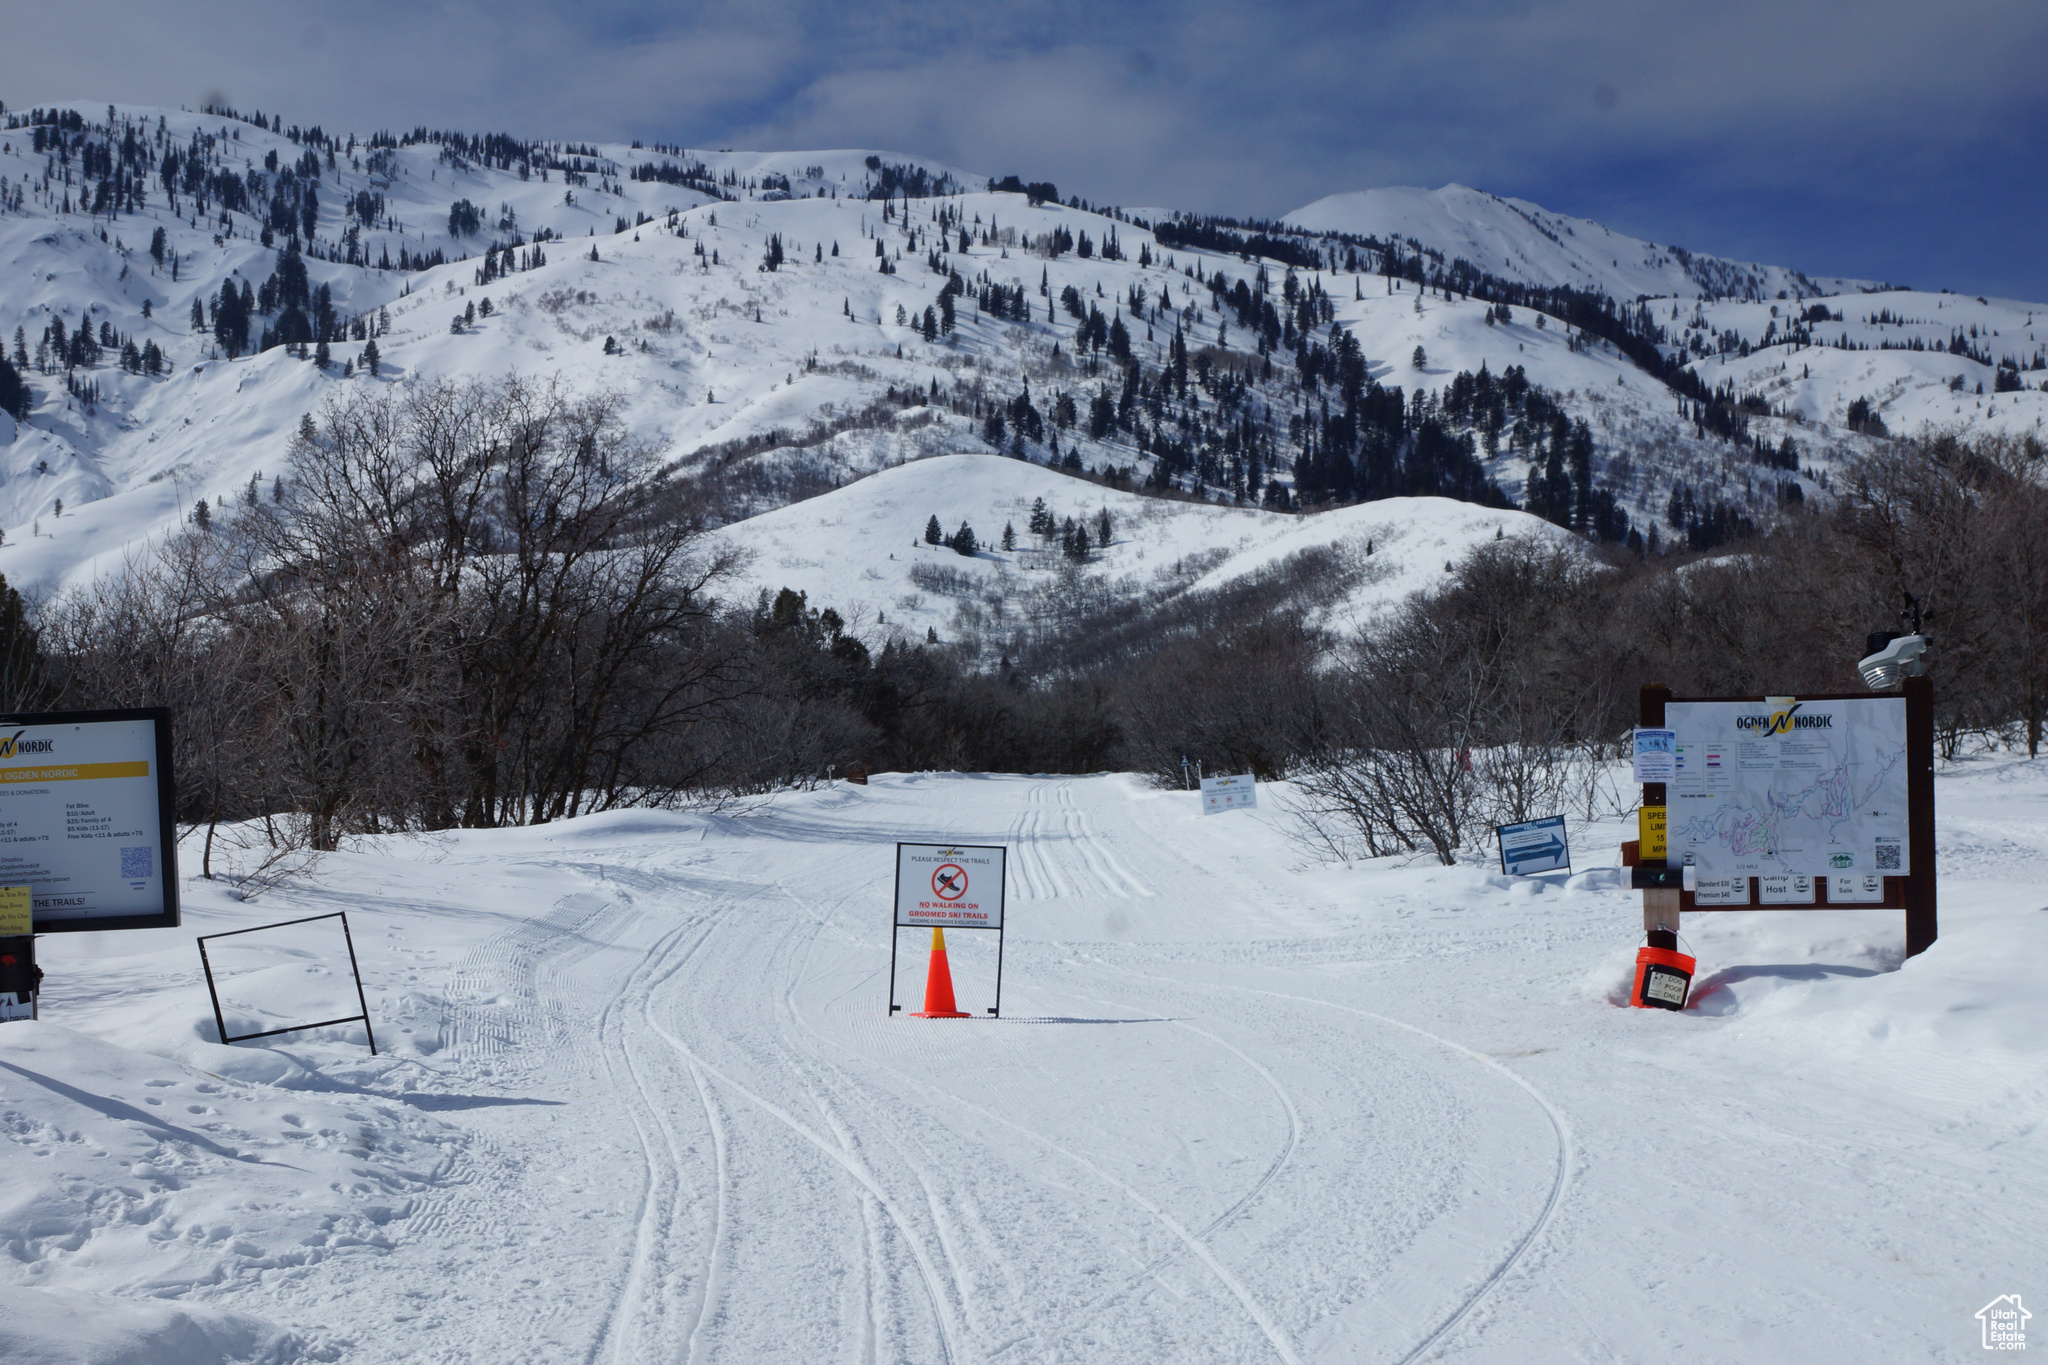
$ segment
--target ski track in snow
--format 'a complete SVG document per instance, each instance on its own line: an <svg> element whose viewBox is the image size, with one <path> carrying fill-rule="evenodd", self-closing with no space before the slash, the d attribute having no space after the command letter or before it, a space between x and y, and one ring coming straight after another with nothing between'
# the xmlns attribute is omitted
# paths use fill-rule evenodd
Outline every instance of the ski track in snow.
<svg viewBox="0 0 2048 1365"><path fill-rule="evenodd" d="M462 1117L468 1136L425 1181L380 1252L304 1267L277 1297L251 1279L188 1291L226 1309L271 1314L368 1362L832 1360L1004 1365L1043 1360L1352 1360L1407 1365L1448 1358L1640 1359L1697 1334L1722 1300L1695 1283L1682 1320L1615 1318L1615 1305L1671 1298L1688 1270L1639 1258L1674 1216L1774 1261L1781 1304L1815 1297L1798 1259L1840 1253L1865 1278L1904 1256L1915 1268L1888 1291L1922 1318L1939 1252L1898 1221L1834 1238L1812 1204L1829 1171L1896 1202L1900 1179L1964 1198L2037 1132L2024 1099L1976 1151L1916 1127L1920 1070L1875 1076L1848 1143L1765 1121L1803 1081L1710 1064L1783 1022L1733 1005L1798 977L1727 974L1713 1015L1647 1019L1558 985L1557 971L1583 973L1628 896L1594 874L1576 892L1464 868L1412 868L1384 878L1295 867L1266 810L1201 818L1188 794L1150 792L1128 779L910 775L782 798L747 816L622 813L468 846L386 908L363 906L366 974L401 947L416 953L403 976L394 1059L348 1073ZM888 873L895 839L1007 844L1012 868L1003 1017L930 1022L886 1014ZM1976 870L2030 867L2029 808L2000 786L1980 817L1959 816L1942 836ZM1565 1001L1538 1030L1453 988L1555 949L1516 989ZM995 955L988 935L960 934L951 946L962 1006L980 1015ZM1982 1229L2021 1238L2039 1202L2002 1175ZM1749 1185L1715 1198L1723 1130L1765 1154ZM1630 1099L1682 1074L1707 1083L1627 1129ZM1941 989L1934 958L1891 976L1847 974L1840 988ZM1808 963L1849 962L1823 922L1785 916L1745 933L1822 933ZM1773 1224L1770 1191L1789 1179L1800 1216ZM1675 1158L1637 1176L1621 1168L1654 1141ZM914 933L897 989L914 999L921 981ZM377 945L433 928L452 949ZM1755 1358L1747 1335L1700 1358ZM62 1250L39 1252L37 1275L62 1272ZM1816 1037L1878 1036L1867 1019ZM1845 1337L1844 1360L1887 1354Z"/></svg>

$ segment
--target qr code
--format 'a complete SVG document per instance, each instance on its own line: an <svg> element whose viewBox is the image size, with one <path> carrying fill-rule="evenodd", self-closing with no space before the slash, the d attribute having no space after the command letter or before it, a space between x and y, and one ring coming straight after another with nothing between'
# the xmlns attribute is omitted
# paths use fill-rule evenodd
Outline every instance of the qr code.
<svg viewBox="0 0 2048 1365"><path fill-rule="evenodd" d="M1897 871L1901 865L1901 845L1895 840L1888 841L1880 840L1875 843L1875 853L1874 864L1879 871Z"/></svg>
<svg viewBox="0 0 2048 1365"><path fill-rule="evenodd" d="M147 878L153 875L153 849L149 845L138 847L124 847L120 849L121 867L121 874L124 879L136 879Z"/></svg>

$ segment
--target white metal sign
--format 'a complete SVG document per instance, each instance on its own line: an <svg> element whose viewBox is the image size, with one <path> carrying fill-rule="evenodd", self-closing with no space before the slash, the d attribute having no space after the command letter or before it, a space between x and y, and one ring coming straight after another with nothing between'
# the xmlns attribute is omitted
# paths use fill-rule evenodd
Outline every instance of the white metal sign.
<svg viewBox="0 0 2048 1365"><path fill-rule="evenodd" d="M134 711L53 713L0 718L0 886L28 886L35 932L177 926L178 912L168 710L154 708Z"/></svg>
<svg viewBox="0 0 2048 1365"><path fill-rule="evenodd" d="M1665 719L1676 733L1675 776L1668 787L1668 860L1696 862L1702 876L1759 875L1904 875L1910 872L1905 701L1901 696L1810 701L1670 702Z"/></svg>
<svg viewBox="0 0 2048 1365"><path fill-rule="evenodd" d="M1002 927L1005 885L1005 848L998 846L975 846L898 843L895 922L899 926L929 926L998 929Z"/></svg>
<svg viewBox="0 0 2048 1365"><path fill-rule="evenodd" d="M1508 875L1522 875L1570 868L1570 858L1563 816L1554 816L1533 821L1496 827L1503 872Z"/></svg>
<svg viewBox="0 0 2048 1365"><path fill-rule="evenodd" d="M1252 774L1202 778L1201 789L1204 814L1213 814L1228 810L1256 808L1256 785Z"/></svg>

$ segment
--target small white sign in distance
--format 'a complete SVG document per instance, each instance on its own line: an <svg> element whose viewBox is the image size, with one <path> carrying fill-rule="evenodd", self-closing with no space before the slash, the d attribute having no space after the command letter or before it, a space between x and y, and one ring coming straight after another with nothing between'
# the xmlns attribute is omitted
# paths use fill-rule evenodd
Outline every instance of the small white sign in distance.
<svg viewBox="0 0 2048 1365"><path fill-rule="evenodd" d="M1200 783L1204 814L1213 814L1228 810L1256 808L1256 785L1252 774L1244 774L1222 777L1204 777Z"/></svg>
<svg viewBox="0 0 2048 1365"><path fill-rule="evenodd" d="M1005 847L898 843L897 852L895 922L898 927L913 926L1001 929L1004 909Z"/></svg>
<svg viewBox="0 0 2048 1365"><path fill-rule="evenodd" d="M1570 855L1563 816L1553 816L1537 820L1496 827L1503 871L1506 875L1524 875L1570 868Z"/></svg>

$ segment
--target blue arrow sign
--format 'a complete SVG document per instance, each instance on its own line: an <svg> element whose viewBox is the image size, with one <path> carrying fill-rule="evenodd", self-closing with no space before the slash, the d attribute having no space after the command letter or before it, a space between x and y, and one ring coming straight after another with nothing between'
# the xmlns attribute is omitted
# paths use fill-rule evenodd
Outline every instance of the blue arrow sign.
<svg viewBox="0 0 2048 1365"><path fill-rule="evenodd" d="M1570 868L1570 858L1563 817L1555 816L1539 820L1497 827L1503 873L1510 875L1522 875Z"/></svg>

